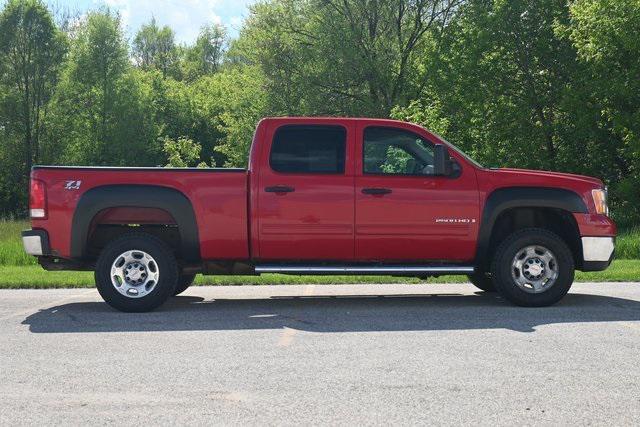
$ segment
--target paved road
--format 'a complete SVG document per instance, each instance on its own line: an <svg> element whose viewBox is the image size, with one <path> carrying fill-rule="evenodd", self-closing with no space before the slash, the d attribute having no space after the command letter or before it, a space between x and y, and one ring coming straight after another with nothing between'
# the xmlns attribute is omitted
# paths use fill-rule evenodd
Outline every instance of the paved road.
<svg viewBox="0 0 640 427"><path fill-rule="evenodd" d="M392 285L240 287L196 288L152 314L121 314L102 304L95 290L0 291L0 424L149 424L153 423L226 424L350 424L415 423L458 424L639 424L640 418L640 284L578 284L559 306L543 309L524 309L510 306L494 295L475 294L470 285Z"/></svg>

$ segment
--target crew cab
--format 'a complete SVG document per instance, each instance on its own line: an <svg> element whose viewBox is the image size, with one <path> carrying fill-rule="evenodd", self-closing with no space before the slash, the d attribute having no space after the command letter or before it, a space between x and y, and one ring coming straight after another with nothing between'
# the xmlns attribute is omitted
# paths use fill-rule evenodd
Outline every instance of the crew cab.
<svg viewBox="0 0 640 427"><path fill-rule="evenodd" d="M570 290L576 269L584 271L606 270L613 258L616 227L608 214L606 187L600 179L554 172L483 168L442 138L417 125L391 120L344 118L266 118L258 124L246 169L195 169L34 166L31 176L30 210L33 229L23 232L23 246L47 270L94 270L97 289L106 302L121 311L150 311L189 287L196 274L375 274L422 277L450 274L468 275L472 283L485 292L497 291L513 303L524 306L546 306L557 302Z"/></svg>

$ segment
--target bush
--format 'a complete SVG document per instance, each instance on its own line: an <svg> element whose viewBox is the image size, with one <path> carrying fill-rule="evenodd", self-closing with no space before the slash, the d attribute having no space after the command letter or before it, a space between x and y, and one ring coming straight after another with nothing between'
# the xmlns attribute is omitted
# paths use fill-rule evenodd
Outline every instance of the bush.
<svg viewBox="0 0 640 427"><path fill-rule="evenodd" d="M36 258L25 253L21 241L21 231L30 228L30 224L26 221L12 221L0 220L0 265L12 265L17 266L32 265L36 265Z"/></svg>
<svg viewBox="0 0 640 427"><path fill-rule="evenodd" d="M640 259L640 227L636 227L636 228L620 233L616 243L616 258L621 259Z"/></svg>

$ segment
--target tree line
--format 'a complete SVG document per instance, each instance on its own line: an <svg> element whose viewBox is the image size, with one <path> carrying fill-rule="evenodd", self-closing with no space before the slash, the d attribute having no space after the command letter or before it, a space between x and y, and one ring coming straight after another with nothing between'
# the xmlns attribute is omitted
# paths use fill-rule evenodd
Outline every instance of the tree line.
<svg viewBox="0 0 640 427"><path fill-rule="evenodd" d="M307 115L389 117L417 122L445 137L486 166L558 170L601 177L609 186L616 217L624 227L640 222L640 0L298 0L268 0L252 6L237 38L231 40L223 26L213 24L203 27L193 44L177 44L174 31L152 19L129 40L124 33L118 13L101 7L81 17L69 17L48 8L41 0L8 0L0 14L0 215L24 215L29 170L33 164L144 166L245 166L255 124L264 116Z"/></svg>

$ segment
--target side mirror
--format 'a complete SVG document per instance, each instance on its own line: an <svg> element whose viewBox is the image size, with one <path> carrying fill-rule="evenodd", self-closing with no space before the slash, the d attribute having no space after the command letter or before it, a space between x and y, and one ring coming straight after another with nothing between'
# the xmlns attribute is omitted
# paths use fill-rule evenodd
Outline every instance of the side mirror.
<svg viewBox="0 0 640 427"><path fill-rule="evenodd" d="M444 145L440 144L434 144L434 175L439 176L447 176L451 175L452 170L451 160L448 149Z"/></svg>

